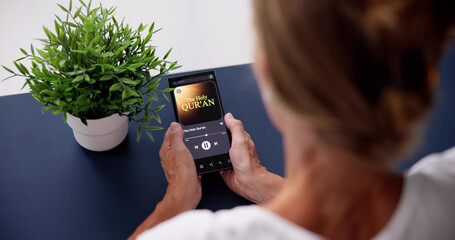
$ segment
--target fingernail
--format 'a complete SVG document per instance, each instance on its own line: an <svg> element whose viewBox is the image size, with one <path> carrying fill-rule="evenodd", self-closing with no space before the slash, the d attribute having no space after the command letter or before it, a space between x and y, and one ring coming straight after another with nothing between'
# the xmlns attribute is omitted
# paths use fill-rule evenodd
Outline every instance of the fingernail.
<svg viewBox="0 0 455 240"><path fill-rule="evenodd" d="M180 125L176 122L172 122L170 126L171 130L172 131L176 131L178 129L178 125Z"/></svg>
<svg viewBox="0 0 455 240"><path fill-rule="evenodd" d="M226 114L226 118L229 119L233 119L234 118L232 114L232 112L231 114L230 112Z"/></svg>

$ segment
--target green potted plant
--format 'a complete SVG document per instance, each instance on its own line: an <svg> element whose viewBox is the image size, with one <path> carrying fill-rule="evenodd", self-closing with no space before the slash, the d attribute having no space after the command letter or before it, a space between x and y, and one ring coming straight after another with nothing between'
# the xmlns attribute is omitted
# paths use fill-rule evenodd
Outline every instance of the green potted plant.
<svg viewBox="0 0 455 240"><path fill-rule="evenodd" d="M162 57L157 56L155 46L150 45L151 37L161 29L155 30L154 23L149 26L141 24L137 29L133 29L123 21L119 22L114 16L115 8L105 8L101 5L95 8L89 3L79 0L81 6L73 8L72 0L67 8L58 4L66 15L62 18L56 15L53 31L43 26L47 39L39 39L43 44L42 49L35 49L32 44L29 51L20 49L24 56L13 62L18 72L4 66L2 67L13 75L8 78L17 76L24 77L26 81L24 85L29 87L34 98L44 104L43 111L50 111L54 114L63 114L63 118L72 128L77 141L85 148L96 151L108 150L120 144L128 133L128 120L138 124L137 140L139 141L143 130L153 141L151 131L163 129L162 127L149 125L151 120L161 123L160 117L157 112L162 109L164 105L155 106L161 96L168 100L166 93L172 89L158 89L161 76L180 67L176 61L167 61L172 48ZM28 59L31 64L28 68L21 62Z"/></svg>

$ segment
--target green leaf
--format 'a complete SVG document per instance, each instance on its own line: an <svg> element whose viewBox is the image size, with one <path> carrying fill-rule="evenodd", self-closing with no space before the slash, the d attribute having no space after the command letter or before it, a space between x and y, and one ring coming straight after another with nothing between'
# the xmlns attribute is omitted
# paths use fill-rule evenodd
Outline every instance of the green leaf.
<svg viewBox="0 0 455 240"><path fill-rule="evenodd" d="M59 61L59 65L60 67L64 67L66 62L66 59L63 59Z"/></svg>
<svg viewBox="0 0 455 240"><path fill-rule="evenodd" d="M152 106L150 105L152 104L154 99L152 98L148 100L146 104L145 108L148 109Z"/></svg>
<svg viewBox="0 0 455 240"><path fill-rule="evenodd" d="M145 37L143 43L146 44L149 42L152 36L153 32L149 32L149 33L146 37L146 39Z"/></svg>
<svg viewBox="0 0 455 240"><path fill-rule="evenodd" d="M85 112L89 110L91 108L89 104L86 104L90 102L90 100L87 100L87 102L83 104L85 104L85 105L80 106L79 111L81 112Z"/></svg>
<svg viewBox="0 0 455 240"><path fill-rule="evenodd" d="M39 102L45 104L46 104L46 100L45 102L39 95L35 94L31 95Z"/></svg>
<svg viewBox="0 0 455 240"><path fill-rule="evenodd" d="M157 84L149 88L146 92L148 94L153 93L151 92L155 92L159 85L160 84Z"/></svg>
<svg viewBox="0 0 455 240"><path fill-rule="evenodd" d="M34 56L35 54L35 52L34 47L31 43L30 48L31 52Z"/></svg>
<svg viewBox="0 0 455 240"><path fill-rule="evenodd" d="M122 95L122 99L125 99L132 96L137 97L141 96L135 91L131 89L127 88L123 90Z"/></svg>
<svg viewBox="0 0 455 240"><path fill-rule="evenodd" d="M171 48L165 55L163 58L164 59L166 59L169 55L171 52L173 48Z"/></svg>
<svg viewBox="0 0 455 240"><path fill-rule="evenodd" d="M76 77L72 82L73 83L78 83L83 81L84 79L84 75L80 75Z"/></svg>
<svg viewBox="0 0 455 240"><path fill-rule="evenodd" d="M82 74L86 71L82 70L77 70L79 71L68 72L67 74L71 76Z"/></svg>
<svg viewBox="0 0 455 240"><path fill-rule="evenodd" d="M57 115L63 112L63 111L60 107L59 109L55 109L52 113L53 115Z"/></svg>
<svg viewBox="0 0 455 240"><path fill-rule="evenodd" d="M43 111L52 111L52 112L60 110L59 109L59 107L55 106L45 106L44 108L43 106Z"/></svg>
<svg viewBox="0 0 455 240"><path fill-rule="evenodd" d="M24 71L25 71L26 75L30 75L30 73L26 67L22 64L20 64Z"/></svg>
<svg viewBox="0 0 455 240"><path fill-rule="evenodd" d="M148 129L146 129L146 133L149 138L154 142L154 139L152 135Z"/></svg>
<svg viewBox="0 0 455 240"><path fill-rule="evenodd" d="M136 121L138 123L146 123L148 118L144 117L145 118L142 118Z"/></svg>
<svg viewBox="0 0 455 240"><path fill-rule="evenodd" d="M167 97L166 93L162 92L163 97L165 98L167 102L170 102L168 96Z"/></svg>
<svg viewBox="0 0 455 240"><path fill-rule="evenodd" d="M66 8L59 4L57 4L63 11L69 13L69 12Z"/></svg>
<svg viewBox="0 0 455 240"><path fill-rule="evenodd" d="M154 61L150 66L150 68L154 68L163 62L160 60L156 60L158 61Z"/></svg>
<svg viewBox="0 0 455 240"><path fill-rule="evenodd" d="M123 83L134 86L138 84L137 82L127 78L122 78L119 80Z"/></svg>
<svg viewBox="0 0 455 240"><path fill-rule="evenodd" d="M108 75L105 75L100 78L100 81L106 81L111 79L115 76L112 74Z"/></svg>
<svg viewBox="0 0 455 240"><path fill-rule="evenodd" d="M16 73L12 70L2 65L3 68L7 71L13 74L14 74Z"/></svg>
<svg viewBox="0 0 455 240"><path fill-rule="evenodd" d="M74 23L70 22L62 22L65 24L69 26L77 28L76 27L78 26Z"/></svg>
<svg viewBox="0 0 455 240"><path fill-rule="evenodd" d="M112 110L118 110L119 108L117 106L113 105L107 105L107 109Z"/></svg>
<svg viewBox="0 0 455 240"><path fill-rule="evenodd" d="M57 92L52 90L45 89L40 92L39 93L40 96L47 95L52 97L59 98L61 97L61 94Z"/></svg>
<svg viewBox="0 0 455 240"><path fill-rule="evenodd" d="M30 75L28 70L23 64L19 64L15 62L14 63L15 65L18 70L24 75Z"/></svg>
<svg viewBox="0 0 455 240"><path fill-rule="evenodd" d="M87 19L84 15L80 14L78 15L80 16L78 16L80 20L84 23L88 22L87 21Z"/></svg>
<svg viewBox="0 0 455 240"><path fill-rule="evenodd" d="M153 32L154 33L156 33L162 30L162 28L159 29Z"/></svg>
<svg viewBox="0 0 455 240"><path fill-rule="evenodd" d="M58 21L54 20L54 24L57 35L60 35L60 25L56 22Z"/></svg>
<svg viewBox="0 0 455 240"><path fill-rule="evenodd" d="M170 92L174 90L174 88L168 88L161 90L161 92Z"/></svg>
<svg viewBox="0 0 455 240"><path fill-rule="evenodd" d="M42 64L43 63L42 59L36 56L33 56L33 60L38 64Z"/></svg>
<svg viewBox="0 0 455 240"><path fill-rule="evenodd" d="M165 128L158 126L149 126L145 128L152 131L160 130L163 130Z"/></svg>
<svg viewBox="0 0 455 240"><path fill-rule="evenodd" d="M114 53L110 52L106 52L106 53L101 54L101 57L110 57L114 56Z"/></svg>
<svg viewBox="0 0 455 240"><path fill-rule="evenodd" d="M170 68L170 70L174 70L178 69L182 67L182 65L177 65L175 66Z"/></svg>
<svg viewBox="0 0 455 240"><path fill-rule="evenodd" d="M141 41L140 38L138 40L134 42L134 43L131 47L131 49L136 49L140 42Z"/></svg>
<svg viewBox="0 0 455 240"><path fill-rule="evenodd" d="M23 54L28 56L28 53L22 48L20 48L20 50Z"/></svg>
<svg viewBox="0 0 455 240"><path fill-rule="evenodd" d="M138 28L138 32L142 32L144 30L146 30L144 29L148 26L147 25L143 25L142 22Z"/></svg>
<svg viewBox="0 0 455 240"><path fill-rule="evenodd" d="M127 100L127 101L122 104L124 105L132 105L140 101L137 99L129 99L131 100Z"/></svg>
<svg viewBox="0 0 455 240"><path fill-rule="evenodd" d="M117 7L113 8L111 8L109 12L109 15L114 15L112 14L116 11Z"/></svg>
<svg viewBox="0 0 455 240"><path fill-rule="evenodd" d="M149 34L151 31L152 33L154 28L155 22L153 22L149 29Z"/></svg>
<svg viewBox="0 0 455 240"><path fill-rule="evenodd" d="M137 141L138 143L141 137L142 130L142 126L139 126L137 132Z"/></svg>
<svg viewBox="0 0 455 240"><path fill-rule="evenodd" d="M135 63L133 64L132 64L128 67L132 68L136 68L135 69L140 67L146 64L144 63Z"/></svg>
<svg viewBox="0 0 455 240"><path fill-rule="evenodd" d="M147 83L146 86L149 87L156 84L157 83L161 80L161 78L157 78L152 81Z"/></svg>
<svg viewBox="0 0 455 240"><path fill-rule="evenodd" d="M16 66L17 70L21 73L25 75L25 72L24 71L19 64L15 63L14 62L14 66Z"/></svg>
<svg viewBox="0 0 455 240"><path fill-rule="evenodd" d="M158 121L157 122L161 124L161 119L159 115L157 113L153 112L153 114L154 118Z"/></svg>
<svg viewBox="0 0 455 240"><path fill-rule="evenodd" d="M0 81L1 82L5 81L11 78L16 77L15 75L11 75L11 76L5 78ZM25 82L21 89L21 90L25 88L24 87L27 85L27 82Z"/></svg>
<svg viewBox="0 0 455 240"><path fill-rule="evenodd" d="M121 85L118 83L116 83L112 85L109 90L110 92L117 91L121 90Z"/></svg>
<svg viewBox="0 0 455 240"><path fill-rule="evenodd" d="M76 19L78 17L82 9L82 7L81 7L75 12L74 17Z"/></svg>
<svg viewBox="0 0 455 240"><path fill-rule="evenodd" d="M70 50L70 52L74 53L87 54L87 51L83 50Z"/></svg>
<svg viewBox="0 0 455 240"><path fill-rule="evenodd" d="M84 2L83 0L79 0L79 1L84 7L88 7L87 6Z"/></svg>
<svg viewBox="0 0 455 240"><path fill-rule="evenodd" d="M28 85L28 81L27 81L22 85L21 90L22 90ZM11 76L5 79L5 80L10 78L15 76Z"/></svg>
<svg viewBox="0 0 455 240"><path fill-rule="evenodd" d="M141 56L145 56L151 52L151 48L147 48L144 52L142 52ZM144 62L148 63L152 61L153 61L154 57L152 56L153 57L149 57L143 60Z"/></svg>
<svg viewBox="0 0 455 240"><path fill-rule="evenodd" d="M164 104L157 107L152 111L155 112L156 112L164 108L166 106L164 105Z"/></svg>

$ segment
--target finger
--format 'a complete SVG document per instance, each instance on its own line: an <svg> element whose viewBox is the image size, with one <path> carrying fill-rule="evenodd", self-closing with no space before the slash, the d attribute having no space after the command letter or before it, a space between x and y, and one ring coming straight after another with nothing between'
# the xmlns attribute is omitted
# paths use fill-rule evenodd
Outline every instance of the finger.
<svg viewBox="0 0 455 240"><path fill-rule="evenodd" d="M170 148L170 136L169 138L170 132L170 127L169 127L166 132L164 136L163 142L159 152L161 158L162 156L165 152L166 151Z"/></svg>
<svg viewBox="0 0 455 240"><path fill-rule="evenodd" d="M247 144L248 136L245 131L242 122L234 118L232 114L228 113L225 117L226 127L230 130L232 138L232 147L241 149L244 148L246 149L248 145Z"/></svg>
<svg viewBox="0 0 455 240"><path fill-rule="evenodd" d="M181 125L175 122L172 122L170 128L170 134L169 139L170 137L170 142L171 148L175 149L177 151L184 151L186 148L187 150L186 146L183 141L183 131Z"/></svg>
<svg viewBox="0 0 455 240"><path fill-rule="evenodd" d="M225 117L225 120L227 128L229 129L232 135L240 136L244 135L245 131L242 122L234 118L234 117L231 113L227 113Z"/></svg>
<svg viewBox="0 0 455 240"><path fill-rule="evenodd" d="M167 146L171 145L170 144L170 127L169 127L166 132L164 136L164 138L163 142L162 147Z"/></svg>

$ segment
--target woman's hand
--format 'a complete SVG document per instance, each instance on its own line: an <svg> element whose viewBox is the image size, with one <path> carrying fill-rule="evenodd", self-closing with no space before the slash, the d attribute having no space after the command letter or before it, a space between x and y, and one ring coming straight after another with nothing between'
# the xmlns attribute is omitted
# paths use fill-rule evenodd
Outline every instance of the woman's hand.
<svg viewBox="0 0 455 240"><path fill-rule="evenodd" d="M183 142L183 132L180 124L173 122L166 132L162 146L159 153L161 160L161 164L164 170L168 185L165 196L162 201L158 203L153 213L140 225L129 239L134 239L140 234L150 228L185 211L193 209L199 204L201 198L202 192L200 177L197 176L196 168L191 154Z"/></svg>
<svg viewBox="0 0 455 240"><path fill-rule="evenodd" d="M221 172L220 173L226 184L235 192L241 196L249 200L259 204L268 202L270 200L278 193L285 181L284 178L272 173L268 172L264 166L262 166L259 160L254 143L251 138L251 137L244 129L242 122L234 118L232 114L228 113L225 117L226 126L230 130L232 137L232 145L229 154L234 169Z"/></svg>
<svg viewBox="0 0 455 240"><path fill-rule="evenodd" d="M200 177L198 177L193 157L183 141L183 132L180 124L173 122L166 132L162 146L159 153L161 160L161 164L164 170L168 185L166 195L170 194L174 195L178 194L183 196L184 201L180 207L181 207L187 210L196 208L201 198L202 191Z"/></svg>

